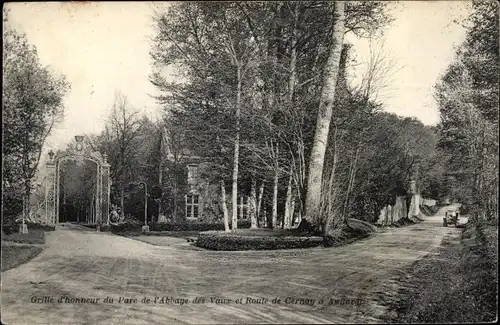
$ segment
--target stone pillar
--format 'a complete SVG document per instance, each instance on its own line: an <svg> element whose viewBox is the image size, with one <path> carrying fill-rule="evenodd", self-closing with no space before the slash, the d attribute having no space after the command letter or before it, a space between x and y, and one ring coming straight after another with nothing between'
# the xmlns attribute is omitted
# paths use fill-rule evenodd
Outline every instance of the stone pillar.
<svg viewBox="0 0 500 325"><path fill-rule="evenodd" d="M386 215L385 206L380 212L377 222L377 224L385 225L385 213Z"/></svg>
<svg viewBox="0 0 500 325"><path fill-rule="evenodd" d="M410 181L410 183L409 187L410 187L411 201L408 213L408 218L411 218L419 215L420 214L419 205L419 197L418 190L416 187L416 182L417 181L414 180Z"/></svg>
<svg viewBox="0 0 500 325"><path fill-rule="evenodd" d="M406 202L405 197L399 196L396 198L397 216L395 221L397 221L405 217L407 212L406 209Z"/></svg>
<svg viewBox="0 0 500 325"><path fill-rule="evenodd" d="M384 225L388 225L389 223L388 210L386 205L383 210L384 216Z"/></svg>
<svg viewBox="0 0 500 325"><path fill-rule="evenodd" d="M47 190L46 196L47 208L47 223L52 225L56 224L57 219L56 212L56 185L57 187L56 176L55 167L56 167L54 159L49 159L46 164L47 170L47 182L48 182L46 190Z"/></svg>

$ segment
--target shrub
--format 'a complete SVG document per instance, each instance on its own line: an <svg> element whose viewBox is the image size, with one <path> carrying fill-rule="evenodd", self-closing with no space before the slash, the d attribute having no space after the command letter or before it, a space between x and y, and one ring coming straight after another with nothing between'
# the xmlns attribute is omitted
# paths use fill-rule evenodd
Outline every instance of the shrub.
<svg viewBox="0 0 500 325"><path fill-rule="evenodd" d="M396 221L396 222L392 224L397 227L403 227L401 226L411 225L416 223L417 222L407 217L405 217ZM420 220L419 218L415 217L413 218L416 219Z"/></svg>
<svg viewBox="0 0 500 325"><path fill-rule="evenodd" d="M369 223L367 222L352 218L348 218L348 225L344 225L343 227L331 230L328 235L324 237L324 246L328 247L335 246L341 246L366 237L375 232L376 232L377 228Z"/></svg>
<svg viewBox="0 0 500 325"><path fill-rule="evenodd" d="M114 233L130 232L139 231L140 231L143 224L139 223L131 222L124 222L126 223L121 223L113 225L114 224L109 225L109 230ZM108 228L107 224L105 228ZM104 227L100 229L102 230Z"/></svg>
<svg viewBox="0 0 500 325"><path fill-rule="evenodd" d="M111 231L112 231L112 225L108 225L104 224L102 225L101 226L101 231L106 231L104 232Z"/></svg>
<svg viewBox="0 0 500 325"><path fill-rule="evenodd" d="M53 231L55 230L55 226L53 225L39 224L41 223L26 222L28 229L37 229L45 231Z"/></svg>
<svg viewBox="0 0 500 325"><path fill-rule="evenodd" d="M348 218L348 223L350 227L362 233L367 234L377 231L377 227L373 225L368 222L360 220L353 218Z"/></svg>
<svg viewBox="0 0 500 325"><path fill-rule="evenodd" d="M305 236L301 237L295 236L250 236L247 234L243 235L236 233L228 233L217 231L209 231L199 233L196 243L197 246L211 250L224 251L257 250L274 250L279 249L306 248L320 246L323 242L323 238L314 236Z"/></svg>

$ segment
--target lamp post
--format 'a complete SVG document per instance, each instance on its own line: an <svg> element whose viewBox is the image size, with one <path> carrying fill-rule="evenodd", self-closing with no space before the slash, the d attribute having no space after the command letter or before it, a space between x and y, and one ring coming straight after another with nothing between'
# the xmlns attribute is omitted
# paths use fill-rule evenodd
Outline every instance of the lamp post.
<svg viewBox="0 0 500 325"><path fill-rule="evenodd" d="M75 138L76 144L76 150L79 152L81 152L83 148L83 144L84 136L78 135L77 135L73 138Z"/></svg>
<svg viewBox="0 0 500 325"><path fill-rule="evenodd" d="M144 232L149 232L149 227L147 224L147 200L148 196L147 185L144 181L139 181L138 183L141 188L144 187L145 189L145 201L144 206L145 210L144 215L145 220L144 218L145 223L141 230Z"/></svg>

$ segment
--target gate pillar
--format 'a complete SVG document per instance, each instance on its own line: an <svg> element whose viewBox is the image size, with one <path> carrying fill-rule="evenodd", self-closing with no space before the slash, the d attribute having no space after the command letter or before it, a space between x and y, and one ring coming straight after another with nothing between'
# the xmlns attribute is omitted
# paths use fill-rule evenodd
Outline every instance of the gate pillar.
<svg viewBox="0 0 500 325"><path fill-rule="evenodd" d="M56 215L56 168L56 164L54 158L54 154L51 150L49 153L49 159L46 163L47 171L47 177L46 182L47 180L46 192L47 216L47 220L48 224L53 225L58 221Z"/></svg>

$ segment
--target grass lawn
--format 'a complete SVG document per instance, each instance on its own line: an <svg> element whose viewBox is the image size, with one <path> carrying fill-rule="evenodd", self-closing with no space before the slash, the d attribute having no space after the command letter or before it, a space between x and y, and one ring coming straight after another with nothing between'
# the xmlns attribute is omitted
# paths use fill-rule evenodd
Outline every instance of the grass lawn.
<svg viewBox="0 0 500 325"><path fill-rule="evenodd" d="M31 244L44 244L45 240L44 239L44 231L39 229L32 229L27 233L29 234L14 233L2 236L2 241L9 241L18 243Z"/></svg>
<svg viewBox="0 0 500 325"><path fill-rule="evenodd" d="M38 255L42 251L42 247L28 245L22 246L9 246L2 243L1 250L2 255L1 258L1 272L15 267L28 261Z"/></svg>
<svg viewBox="0 0 500 325"><path fill-rule="evenodd" d="M118 233L118 235L137 240L145 242L157 246L170 246L181 243L185 243L187 238L195 239L199 232L200 231L151 231L148 233L134 232L130 232Z"/></svg>
<svg viewBox="0 0 500 325"><path fill-rule="evenodd" d="M173 237L165 236L131 236L127 238L129 238L140 241L144 242L157 246L172 246L174 245L187 243L186 239L184 238Z"/></svg>

